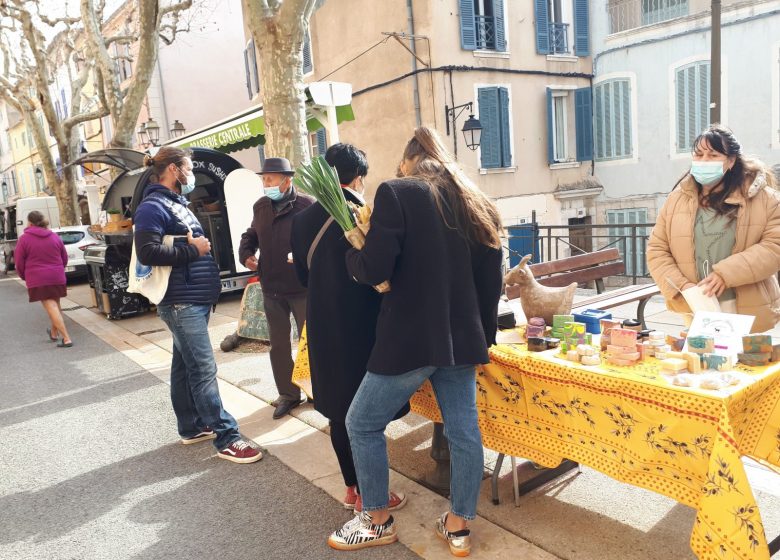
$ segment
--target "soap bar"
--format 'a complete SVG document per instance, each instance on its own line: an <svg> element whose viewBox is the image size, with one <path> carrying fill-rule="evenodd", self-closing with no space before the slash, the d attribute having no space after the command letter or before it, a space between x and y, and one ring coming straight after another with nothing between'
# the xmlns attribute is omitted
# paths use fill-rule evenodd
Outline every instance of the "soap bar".
<svg viewBox="0 0 780 560"><path fill-rule="evenodd" d="M771 352L767 353L738 353L738 361L746 365L751 366L760 366L767 365L771 358Z"/></svg>
<svg viewBox="0 0 780 560"><path fill-rule="evenodd" d="M629 353L636 353L636 344L632 347L613 345L615 344L611 344L607 346L606 351L613 355L617 355Z"/></svg>
<svg viewBox="0 0 780 560"><path fill-rule="evenodd" d="M773 344L772 351L771 361L773 362L780 361L780 344Z"/></svg>
<svg viewBox="0 0 780 560"><path fill-rule="evenodd" d="M681 337L676 337L672 335L666 335L666 342L672 349L674 351L681 352L685 343L685 338Z"/></svg>
<svg viewBox="0 0 780 560"><path fill-rule="evenodd" d="M702 354L701 359L703 367L707 369L712 369L722 371L730 370L733 366L731 359L731 357L717 354Z"/></svg>
<svg viewBox="0 0 780 560"><path fill-rule="evenodd" d="M743 353L772 353L772 340L770 335L747 335L742 337Z"/></svg>
<svg viewBox="0 0 780 560"><path fill-rule="evenodd" d="M637 340L637 331L621 328L619 329L612 329L610 335L612 345L630 347L635 347Z"/></svg>
<svg viewBox="0 0 780 560"><path fill-rule="evenodd" d="M627 360L633 363L640 360L641 356L640 352L633 352L614 354L610 353L609 356L612 358Z"/></svg>
<svg viewBox="0 0 780 560"><path fill-rule="evenodd" d="M614 357L608 357L607 360L611 364L619 366L630 366L634 364L636 360L632 360Z"/></svg>
<svg viewBox="0 0 780 560"><path fill-rule="evenodd" d="M665 334L661 331L651 331L649 334L649 339L652 341L656 340L661 341L665 341Z"/></svg>
<svg viewBox="0 0 780 560"><path fill-rule="evenodd" d="M683 355L688 364L688 371L691 373L702 373L701 355L693 352L688 352Z"/></svg>
<svg viewBox="0 0 780 560"><path fill-rule="evenodd" d="M616 320L601 319L600 323L601 333L601 337L600 341L602 350L606 349L607 345L611 343L611 336L610 336L612 329L617 328L621 328L621 322Z"/></svg>
<svg viewBox="0 0 780 560"><path fill-rule="evenodd" d="M699 354L710 353L714 353L715 342L713 337L707 336L692 336L687 338L689 351Z"/></svg>
<svg viewBox="0 0 780 560"><path fill-rule="evenodd" d="M578 345L576 351L581 356L592 356L596 354L596 350L593 346L586 344Z"/></svg>
<svg viewBox="0 0 780 560"><path fill-rule="evenodd" d="M669 371L678 372L686 370L688 366L688 361L678 358L667 358L661 361L661 369Z"/></svg>
<svg viewBox="0 0 780 560"><path fill-rule="evenodd" d="M553 327L556 329L563 329L565 323L574 321L573 315L553 315Z"/></svg>
<svg viewBox="0 0 780 560"><path fill-rule="evenodd" d="M600 365L600 357L597 355L587 356L589 355L585 355L581 357L581 363L584 365Z"/></svg>
<svg viewBox="0 0 780 560"><path fill-rule="evenodd" d="M579 355L577 351L578 350L568 350L566 354L566 359L570 361L577 362L579 362Z"/></svg>

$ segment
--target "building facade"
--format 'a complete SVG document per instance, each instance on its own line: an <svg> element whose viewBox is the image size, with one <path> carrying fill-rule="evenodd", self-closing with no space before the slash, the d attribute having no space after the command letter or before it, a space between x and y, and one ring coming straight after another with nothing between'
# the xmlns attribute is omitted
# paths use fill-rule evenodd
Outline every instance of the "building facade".
<svg viewBox="0 0 780 560"><path fill-rule="evenodd" d="M680 177L689 169L693 139L709 125L710 89L710 1L704 0L591 0L594 78L593 84L595 177L604 187L604 192L596 201L596 223L609 223L619 230L622 223L655 222L657 211ZM721 121L732 129L741 143L745 153L754 155L770 165L780 163L780 34L780 0L741 2L724 0L722 8ZM645 264L641 253L637 259L638 267Z"/></svg>

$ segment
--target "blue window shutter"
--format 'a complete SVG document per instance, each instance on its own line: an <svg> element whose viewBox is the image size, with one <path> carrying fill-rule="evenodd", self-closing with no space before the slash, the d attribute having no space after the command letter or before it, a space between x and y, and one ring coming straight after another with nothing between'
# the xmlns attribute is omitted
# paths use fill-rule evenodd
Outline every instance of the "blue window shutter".
<svg viewBox="0 0 780 560"><path fill-rule="evenodd" d="M500 52L505 52L506 50L505 21L504 23L504 0L493 0L493 8L495 32L495 49Z"/></svg>
<svg viewBox="0 0 780 560"><path fill-rule="evenodd" d="M476 50L476 26L474 6L474 0L459 0L460 21L461 41L461 47L465 50Z"/></svg>
<svg viewBox="0 0 780 560"><path fill-rule="evenodd" d="M312 58L310 36L308 30L307 30L304 37L303 54L303 73L306 74L313 71L313 63Z"/></svg>
<svg viewBox="0 0 780 560"><path fill-rule="evenodd" d="M479 120L483 128L481 136L480 150L481 154L481 168L496 168L501 167L501 158L500 143L501 141L498 96L498 88L494 87L488 87L478 89ZM452 133L457 134L460 132L456 130Z"/></svg>
<svg viewBox="0 0 780 560"><path fill-rule="evenodd" d="M589 49L589 23L588 0L574 0L574 31L575 55L580 56L587 56L590 54Z"/></svg>
<svg viewBox="0 0 780 560"><path fill-rule="evenodd" d="M593 159L593 119L592 110L591 91L590 87L575 89L575 131L576 141L577 161L587 161Z"/></svg>
<svg viewBox="0 0 780 560"><path fill-rule="evenodd" d="M548 163L551 164L555 163L554 150L553 115L553 90L550 88L546 88L547 116L548 138Z"/></svg>
<svg viewBox="0 0 780 560"><path fill-rule="evenodd" d="M500 120L500 140L501 167L511 167L512 163L512 149L510 137L510 124L509 103L508 90L502 87L498 89L499 116Z"/></svg>
<svg viewBox="0 0 780 560"><path fill-rule="evenodd" d="M327 149L326 129L323 128L316 131L316 138L318 155L324 156Z"/></svg>
<svg viewBox="0 0 780 560"><path fill-rule="evenodd" d="M549 54L550 50L549 25L550 17L549 19L548 0L534 0L536 27L536 49L538 54Z"/></svg>

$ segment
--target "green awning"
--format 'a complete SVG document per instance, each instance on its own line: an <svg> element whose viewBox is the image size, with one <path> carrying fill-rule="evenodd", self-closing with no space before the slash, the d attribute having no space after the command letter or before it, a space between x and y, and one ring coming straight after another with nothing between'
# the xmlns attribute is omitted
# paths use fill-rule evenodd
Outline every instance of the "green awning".
<svg viewBox="0 0 780 560"><path fill-rule="evenodd" d="M167 144L184 148L189 147L201 147L210 148L225 153L229 153L257 146L265 143L265 126L262 106L258 106L182 137ZM326 118L324 109L312 106L307 103L307 128L310 133L325 127ZM351 104L336 107L337 123L354 120L354 115Z"/></svg>

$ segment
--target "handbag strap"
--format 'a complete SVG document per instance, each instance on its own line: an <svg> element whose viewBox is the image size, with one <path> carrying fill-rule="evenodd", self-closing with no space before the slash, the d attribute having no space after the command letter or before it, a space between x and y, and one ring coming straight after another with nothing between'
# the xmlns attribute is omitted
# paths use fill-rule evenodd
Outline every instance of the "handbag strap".
<svg viewBox="0 0 780 560"><path fill-rule="evenodd" d="M314 239L310 248L307 255L307 268L310 269L311 267L311 263L314 252L320 241L323 236L330 225L334 222L334 218L331 215L325 222Z"/></svg>

